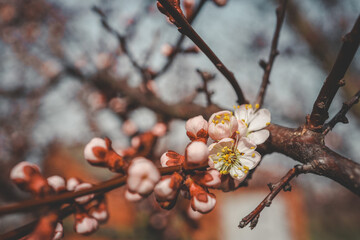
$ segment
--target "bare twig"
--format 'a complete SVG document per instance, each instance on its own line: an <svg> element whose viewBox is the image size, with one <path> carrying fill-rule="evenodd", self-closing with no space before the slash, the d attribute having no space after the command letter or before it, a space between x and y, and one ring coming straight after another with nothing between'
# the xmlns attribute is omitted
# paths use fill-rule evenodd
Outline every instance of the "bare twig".
<svg viewBox="0 0 360 240"><path fill-rule="evenodd" d="M154 78L155 78L161 75L167 71L172 64L175 59L175 58L179 52L180 49L182 44L185 39L185 35L183 34L182 34L177 41L174 47L174 50L172 54L168 57L167 61L163 67L156 73L155 72ZM192 23L198 15L200 12L202 8L207 1L208 0L201 0L194 12L188 19L189 24L193 24Z"/></svg>
<svg viewBox="0 0 360 240"><path fill-rule="evenodd" d="M238 98L237 102L240 104L246 103L247 101L244 96L242 91L233 73L227 69L227 68L197 33L183 16L166 0L158 0L167 11L175 20L179 31L189 37L203 52L216 67L225 77L229 82L232 86Z"/></svg>
<svg viewBox="0 0 360 240"><path fill-rule="evenodd" d="M322 131L322 126L328 117L328 110L331 104L333 99L339 88L345 84L343 77L349 66L359 46L360 40L360 15L356 21L350 33L346 34L343 40L343 44L330 73L325 81L313 106L312 113L307 119L307 127L314 131Z"/></svg>
<svg viewBox="0 0 360 240"><path fill-rule="evenodd" d="M265 198L252 212L242 219L238 226L239 228L243 228L250 223L250 228L253 229L257 224L260 214L265 207L269 207L271 205L272 201L282 189L285 191L290 191L291 189L289 183L294 177L299 175L300 174L306 173L310 171L311 167L311 165L298 165L293 168L289 170L287 174L278 182L274 184L269 184L270 192Z"/></svg>
<svg viewBox="0 0 360 240"><path fill-rule="evenodd" d="M200 88L198 89L206 94L207 106L210 106L212 104L211 97L212 96L214 92L213 91L209 91L208 86L208 82L213 79L214 79L215 75L207 72L202 71L199 69L197 69L197 71L201 77L203 81L203 86Z"/></svg>
<svg viewBox="0 0 360 240"><path fill-rule="evenodd" d="M340 110L328 123L324 124L323 129L323 134L326 135L329 131L333 129L336 124L340 122L345 123L345 124L348 123L348 120L346 116L347 112L351 109L351 107L359 102L360 95L360 91L358 91L350 100L344 103L343 104L341 109Z"/></svg>
<svg viewBox="0 0 360 240"><path fill-rule="evenodd" d="M255 102L255 104L259 104L259 106L262 106L267 88L270 83L269 79L273 64L277 55L279 54L279 52L277 48L281 29L284 20L287 2L287 0L282 0L282 2L280 6L276 9L276 17L277 19L276 26L274 34L272 41L270 53L268 63L263 60L260 61L260 66L264 69L264 73L261 86Z"/></svg>
<svg viewBox="0 0 360 240"><path fill-rule="evenodd" d="M137 71L141 74L143 79L145 82L151 79L152 79L152 77L150 73L147 69L142 67L135 59L132 54L129 50L127 43L127 39L126 36L121 34L112 27L111 26L108 21L106 16L98 7L94 6L92 10L100 16L102 25L106 31L113 35L117 39L120 46L125 55L127 56L131 63Z"/></svg>

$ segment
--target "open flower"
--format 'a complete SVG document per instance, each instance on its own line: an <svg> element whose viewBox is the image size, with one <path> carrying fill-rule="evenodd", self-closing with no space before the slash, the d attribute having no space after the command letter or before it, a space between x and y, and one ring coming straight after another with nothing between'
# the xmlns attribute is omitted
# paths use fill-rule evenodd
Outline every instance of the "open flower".
<svg viewBox="0 0 360 240"><path fill-rule="evenodd" d="M230 174L232 178L233 178L239 181L243 181L247 175L248 171L256 167L260 160L262 155L255 151L256 145L247 138L242 137L238 141L231 138L225 138L220 141L209 146L210 153L209 158L209 166L214 168L218 170L222 175Z"/></svg>
<svg viewBox="0 0 360 240"><path fill-rule="evenodd" d="M258 109L260 105L256 104L255 110L251 104L245 104L234 108L235 108L235 116L238 121L238 130L241 136L247 137L256 144L261 144L266 141L270 134L268 130L262 129L269 125L270 126L271 116L270 112L266 109Z"/></svg>
<svg viewBox="0 0 360 240"><path fill-rule="evenodd" d="M210 117L209 121L209 125L208 129L209 135L213 140L220 140L224 138L228 138L232 137L234 133L238 130L238 122L236 118L234 117L232 112L228 111L221 111L216 113L215 113Z"/></svg>

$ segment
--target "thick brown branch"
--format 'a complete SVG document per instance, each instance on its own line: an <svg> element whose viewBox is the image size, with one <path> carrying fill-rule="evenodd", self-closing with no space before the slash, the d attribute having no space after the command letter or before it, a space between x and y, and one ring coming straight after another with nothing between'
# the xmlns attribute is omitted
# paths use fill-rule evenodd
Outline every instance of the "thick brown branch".
<svg viewBox="0 0 360 240"><path fill-rule="evenodd" d="M176 104L168 104L163 101L158 97L151 94L146 94L138 87L134 88L129 86L125 80L120 80L104 72L97 75L93 76L89 78L90 82L94 84L98 89L105 92L109 91L113 91L117 93L122 93L134 103L141 105L150 109L157 113L161 114L167 117L180 119L187 120L192 117L199 115L203 115L205 118L209 118L212 114L220 109L220 108L214 105L205 108L199 105L194 104L190 104L187 102L180 102Z"/></svg>
<svg viewBox="0 0 360 240"><path fill-rule="evenodd" d="M232 86L236 93L238 98L237 103L242 104L247 102L239 85L233 73L228 70L227 68L197 33L183 16L166 0L158 0L168 12L175 20L179 31L189 37L204 53L216 67L225 77L229 82Z"/></svg>
<svg viewBox="0 0 360 240"><path fill-rule="evenodd" d="M324 125L323 129L323 133L324 135L328 133L329 131L333 129L336 124L340 122L345 123L345 124L348 123L348 120L346 116L347 112L351 109L351 107L359 102L360 95L360 91L358 91L350 100L344 103L343 103L342 107L338 113L327 123Z"/></svg>
<svg viewBox="0 0 360 240"><path fill-rule="evenodd" d="M352 30L343 39L344 42L334 64L330 73L324 83L314 104L312 112L309 118L307 123L307 127L315 131L322 131L322 126L328 117L328 110L330 106L335 95L340 87L345 84L343 78L358 48L360 41L360 15L356 21Z"/></svg>
<svg viewBox="0 0 360 240"><path fill-rule="evenodd" d="M303 128L294 129L282 127L277 125L272 124L267 128L270 132L270 139L264 144L257 149L263 154L274 152L278 152L290 157L304 164L310 164L313 168L312 173L329 178L337 182L347 188L354 193L360 196L360 165L355 162L336 153L328 148L324 144L324 135Z"/></svg>
<svg viewBox="0 0 360 240"><path fill-rule="evenodd" d="M289 184L289 183L294 177L300 175L298 174L306 173L312 170L310 165L298 165L293 168L289 170L287 174L278 182L274 184L269 184L270 192L265 198L252 212L242 219L242 220L239 224L238 228L242 228L251 223L249 228L253 229L256 225L258 221L260 214L265 207L269 207L271 205L272 201L282 189L287 190L292 190L288 188Z"/></svg>
<svg viewBox="0 0 360 240"><path fill-rule="evenodd" d="M261 86L255 102L255 104L259 104L259 106L262 106L267 88L270 83L269 79L273 64L277 55L279 54L279 52L277 48L281 29L284 20L287 2L287 0L283 0L281 4L276 10L276 15L277 19L276 26L274 34L272 41L271 48L268 61L264 67L264 73Z"/></svg>

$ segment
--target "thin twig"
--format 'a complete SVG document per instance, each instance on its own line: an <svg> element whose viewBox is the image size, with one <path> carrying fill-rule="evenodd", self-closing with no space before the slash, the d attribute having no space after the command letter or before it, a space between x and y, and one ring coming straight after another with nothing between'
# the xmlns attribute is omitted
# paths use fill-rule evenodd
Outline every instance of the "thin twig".
<svg viewBox="0 0 360 240"><path fill-rule="evenodd" d="M151 79L152 77L147 69L143 68L135 59L131 52L129 50L127 42L127 38L126 35L121 34L112 27L111 26L108 21L106 16L98 7L94 6L93 11L99 15L101 20L102 25L107 32L113 35L117 39L120 46L124 54L126 55L133 66L142 76L142 77L145 82Z"/></svg>
<svg viewBox="0 0 360 240"><path fill-rule="evenodd" d="M212 104L211 97L212 96L214 92L213 91L209 91L208 86L208 82L213 79L214 79L215 75L216 74L211 74L207 72L202 71L199 69L197 69L197 71L201 77L203 81L203 86L200 88L198 89L206 94L207 106L210 106Z"/></svg>
<svg viewBox="0 0 360 240"><path fill-rule="evenodd" d="M247 103L247 102L239 85L233 73L227 69L227 68L197 33L183 16L166 0L159 0L160 3L175 20L179 31L189 37L203 52L216 67L225 77L229 82L232 86L238 98L237 102L240 104Z"/></svg>
<svg viewBox="0 0 360 240"><path fill-rule="evenodd" d="M346 34L343 40L343 44L332 68L320 91L318 96L313 106L311 114L307 119L307 127L314 131L322 131L322 126L328 117L328 110L331 104L333 99L339 88L345 84L345 82L343 78L359 46L360 40L360 15L356 21L350 33Z"/></svg>
<svg viewBox="0 0 360 240"><path fill-rule="evenodd" d="M281 4L276 10L276 20L277 18L276 26L272 41L271 48L269 56L269 59L267 63L263 60L260 61L260 65L264 70L264 74L262 79L262 83L257 96L255 104L259 104L259 106L262 106L267 88L270 83L269 78L270 78L270 74L276 57L279 53L278 49L277 48L278 45L281 28L284 21L285 14L287 2L287 0L283 0Z"/></svg>
<svg viewBox="0 0 360 240"><path fill-rule="evenodd" d="M12 204L6 206L0 207L0 215L8 214L23 211L32 211L37 209L40 207L58 204L72 202L75 198L86 195L91 194L102 194L109 191L122 186L126 183L127 176L121 176L119 177L115 177L107 181L101 183L92 187L81 191L75 192L67 192L62 194L51 196L41 199L32 199L23 201L18 203ZM173 173L173 172L182 170L182 165L178 165L180 166L164 167L159 168L160 173L163 175Z"/></svg>
<svg viewBox="0 0 360 240"><path fill-rule="evenodd" d="M185 39L185 35L183 34L182 34L177 41L173 49L174 49L173 53L168 57L167 61L163 67L153 76L154 78L158 77L167 71L172 64L175 59L175 58L180 51L181 47L182 44ZM194 12L188 19L189 24L193 24L192 23L198 15L200 12L202 8L207 1L208 0L201 0Z"/></svg>
<svg viewBox="0 0 360 240"><path fill-rule="evenodd" d="M349 122L346 116L347 112L351 109L351 107L359 102L360 95L360 91L358 91L350 100L344 103L343 104L341 109L340 110L328 123L324 124L323 129L323 134L326 135L329 131L333 129L336 124L340 122L347 124Z"/></svg>
<svg viewBox="0 0 360 240"><path fill-rule="evenodd" d="M270 188L270 192L265 198L252 212L242 219L238 226L239 228L243 228L250 223L250 228L253 229L256 225L258 221L260 214L265 207L269 207L271 205L272 201L282 189L285 191L290 191L292 187L288 184L294 177L300 174L309 172L311 168L311 165L298 165L293 168L289 170L285 176L278 182L275 184L268 184L269 188Z"/></svg>

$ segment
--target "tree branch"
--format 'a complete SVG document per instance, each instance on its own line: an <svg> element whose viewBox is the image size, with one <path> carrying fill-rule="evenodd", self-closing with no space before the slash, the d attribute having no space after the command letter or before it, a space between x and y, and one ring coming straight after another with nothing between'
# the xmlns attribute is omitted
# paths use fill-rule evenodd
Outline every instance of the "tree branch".
<svg viewBox="0 0 360 240"><path fill-rule="evenodd" d="M237 102L240 104L246 103L247 101L244 96L242 91L233 73L228 70L227 68L215 54L204 41L197 33L183 16L166 0L158 0L162 5L175 20L179 31L189 37L204 53L209 59L216 67L225 77L227 79L234 89L238 99Z"/></svg>
<svg viewBox="0 0 360 240"><path fill-rule="evenodd" d="M276 10L276 17L277 19L276 26L274 34L272 41L271 48L269 56L269 59L267 63L262 60L260 62L260 66L262 66L264 70L264 73L261 86L255 102L255 104L259 104L260 108L262 106L267 88L267 87L270 83L269 79L273 64L277 55L279 54L279 52L277 48L281 29L284 20L287 2L287 0L283 0L281 4Z"/></svg>
<svg viewBox="0 0 360 240"><path fill-rule="evenodd" d="M106 181L87 189L81 191L75 192L67 192L62 194L50 196L45 198L39 199L34 199L26 200L22 202L8 205L6 206L0 207L0 216L6 214L18 212L23 211L35 210L40 207L49 206L59 204L72 202L74 198L90 194L102 194L109 191L122 186L126 183L127 176L118 176ZM160 167L159 170L162 175L170 174L174 172L182 170L182 165L167 167Z"/></svg>
<svg viewBox="0 0 360 240"><path fill-rule="evenodd" d="M343 103L342 107L338 113L327 123L323 126L323 134L326 135L329 131L333 129L336 124L340 122L347 124L349 122L346 116L347 112L351 109L351 107L359 102L360 95L360 91L358 91L350 100L344 103Z"/></svg>
<svg viewBox="0 0 360 240"><path fill-rule="evenodd" d="M356 21L350 33L346 34L343 40L344 42L334 64L330 73L325 81L313 106L312 112L310 116L307 120L307 127L312 130L318 132L322 130L322 126L328 117L328 110L331 104L333 99L339 88L345 84L345 82L343 79L344 75L348 68L358 48L360 41L360 15Z"/></svg>
<svg viewBox="0 0 360 240"><path fill-rule="evenodd" d="M183 34L182 34L177 41L174 47L174 50L172 54L168 57L167 61L163 67L156 73L155 73L153 77L155 78L158 77L167 71L172 64L180 50L182 44L185 39L185 35ZM198 15L200 12L202 8L207 1L208 0L201 0L194 12L188 19L189 24L193 24L192 23Z"/></svg>
<svg viewBox="0 0 360 240"><path fill-rule="evenodd" d="M291 187L290 187L289 183L292 179L300 174L306 173L310 171L311 171L312 167L311 165L298 165L293 168L289 170L287 174L278 182L274 184L268 184L269 188L270 188L270 192L264 199L252 212L242 219L238 226L239 228L243 228L250 223L250 228L253 229L257 224L260 214L265 207L269 207L271 205L272 201L282 189L285 191L291 191Z"/></svg>

